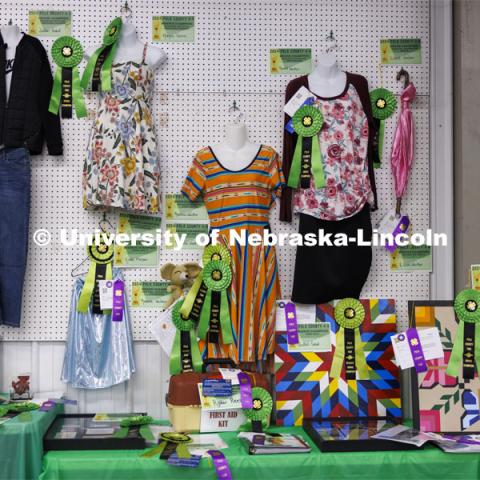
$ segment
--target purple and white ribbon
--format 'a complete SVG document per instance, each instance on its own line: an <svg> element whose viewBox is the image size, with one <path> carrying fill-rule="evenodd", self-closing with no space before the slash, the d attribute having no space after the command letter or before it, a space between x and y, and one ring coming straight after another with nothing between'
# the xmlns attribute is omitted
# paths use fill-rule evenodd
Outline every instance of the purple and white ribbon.
<svg viewBox="0 0 480 480"><path fill-rule="evenodd" d="M207 452L211 457L213 461L218 479L221 480L232 480L232 477L228 462L225 457L223 453L217 450L208 450Z"/></svg>
<svg viewBox="0 0 480 480"><path fill-rule="evenodd" d="M419 373L427 371L427 366L420 340L417 329L413 328L409 328L406 332L408 343L410 349L416 372Z"/></svg>
<svg viewBox="0 0 480 480"><path fill-rule="evenodd" d="M112 317L112 321L118 322L122 321L123 317L124 295L124 281L117 279L113 285L113 302Z"/></svg>
<svg viewBox="0 0 480 480"><path fill-rule="evenodd" d="M240 396L241 404L243 409L249 409L253 408L253 402L252 397L251 384L249 376L245 372L241 372L236 376L238 376L240 391Z"/></svg>
<svg viewBox="0 0 480 480"><path fill-rule="evenodd" d="M298 329L296 311L295 304L291 302L285 303L285 313L287 333L287 341L289 345L294 344L298 344L299 342Z"/></svg>

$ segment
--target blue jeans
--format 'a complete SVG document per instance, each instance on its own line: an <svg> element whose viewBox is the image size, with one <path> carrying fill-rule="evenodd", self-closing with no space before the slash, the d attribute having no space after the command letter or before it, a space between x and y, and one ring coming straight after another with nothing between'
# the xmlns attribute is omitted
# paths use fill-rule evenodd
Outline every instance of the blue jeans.
<svg viewBox="0 0 480 480"><path fill-rule="evenodd" d="M27 148L7 148L0 151L0 323L19 328L22 311L22 295L27 259L29 231L30 191L31 168L29 154Z"/></svg>

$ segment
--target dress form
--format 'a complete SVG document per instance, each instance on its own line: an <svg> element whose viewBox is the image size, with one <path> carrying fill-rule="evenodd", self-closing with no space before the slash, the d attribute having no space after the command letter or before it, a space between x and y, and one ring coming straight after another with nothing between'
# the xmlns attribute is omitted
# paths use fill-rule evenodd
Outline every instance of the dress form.
<svg viewBox="0 0 480 480"><path fill-rule="evenodd" d="M338 65L337 60L335 55L331 53L325 53L320 55L317 65L313 71L308 76L309 90L318 96L326 98L334 97L339 95L344 91L346 84L346 73L341 70Z"/></svg>
<svg viewBox="0 0 480 480"><path fill-rule="evenodd" d="M6 65L4 66L5 70L6 94L7 101L9 97L14 61L16 53L16 49L23 35L18 26L16 25L8 25L6 26L1 26L0 30L3 40L6 45Z"/></svg>
<svg viewBox="0 0 480 480"><path fill-rule="evenodd" d="M228 124L225 129L225 136L223 141L212 147L213 152L223 167L229 170L238 171L245 169L254 159L260 148L260 144L254 143L249 141L247 128L245 123L238 123L234 124Z"/></svg>
<svg viewBox="0 0 480 480"><path fill-rule="evenodd" d="M131 61L137 63L141 63L142 61L145 43L138 39L135 27L131 22L124 21L118 43L117 51L114 59L114 63L122 63ZM155 70L168 59L165 51L160 48L148 45L145 63ZM99 48L98 44L97 46L86 49L85 58L87 59Z"/></svg>

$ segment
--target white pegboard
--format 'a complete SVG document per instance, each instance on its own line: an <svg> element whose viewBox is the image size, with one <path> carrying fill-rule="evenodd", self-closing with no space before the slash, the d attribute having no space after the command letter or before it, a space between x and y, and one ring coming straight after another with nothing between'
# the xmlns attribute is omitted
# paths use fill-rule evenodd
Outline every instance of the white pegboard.
<svg viewBox="0 0 480 480"><path fill-rule="evenodd" d="M379 40L383 38L421 38L423 64L407 67L420 95L413 106L416 125L416 150L414 170L404 205L418 231L429 227L429 0L345 0L209 1L179 1L131 0L130 5L139 36L145 41L151 38L152 15L194 15L196 23L196 44L162 44L169 60L157 73L153 110L156 122L162 178L161 194L178 192L195 152L202 147L220 141L228 116L228 108L235 99L245 114L252 139L272 146L281 152L283 120L282 109L285 86L293 77L289 75L269 76L269 48L312 47L314 64L317 55L323 51L327 35L332 29L340 47L338 56L342 69L366 75L372 88L380 83L396 92L401 90L395 79L397 66L384 66L379 75L378 62ZM18 329L0 326L4 340L65 340L72 287L71 269L85 258L84 249L63 247L58 240L60 228L90 232L97 226L102 215L83 211L81 199L81 172L91 121L73 119L62 121L65 158L37 157L33 160L31 233L40 228L49 229L54 240L51 246L40 248L31 243L25 284L22 326ZM70 2L56 0L47 2L33 0L25 3L1 2L0 24L6 24L10 18L22 28L27 29L28 11L32 9L72 9L72 33L86 47L99 44L105 27L111 19L119 14L121 1L102 0L98 1L77 0L74 9ZM362 296L392 297L397 300L400 327L407 326L407 300L413 298L429 298L429 273L391 273L387 253L376 248L371 272ZM386 122L383 168L375 171L380 209L374 216L374 222L393 205L393 186L388 160L396 116ZM280 276L284 296L291 292L295 250L285 247L278 250ZM135 340L151 340L148 324L159 312L131 308ZM132 280L160 280L159 269L127 269L125 273L128 288ZM200 255L192 252L172 253L161 250L160 261L199 261ZM273 230L295 232L298 226L280 223L276 209L271 216ZM48 51L53 39L41 38Z"/></svg>

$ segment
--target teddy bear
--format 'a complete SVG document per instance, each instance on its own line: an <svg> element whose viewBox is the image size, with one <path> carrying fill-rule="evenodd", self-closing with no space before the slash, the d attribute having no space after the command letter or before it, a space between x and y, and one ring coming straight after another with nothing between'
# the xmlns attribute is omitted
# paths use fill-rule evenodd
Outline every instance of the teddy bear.
<svg viewBox="0 0 480 480"><path fill-rule="evenodd" d="M162 278L171 282L167 289L170 294L170 296L163 307L166 309L176 302L183 294L185 288L191 287L195 279L203 269L196 263L189 263L179 264L167 263L161 267L160 273Z"/></svg>

